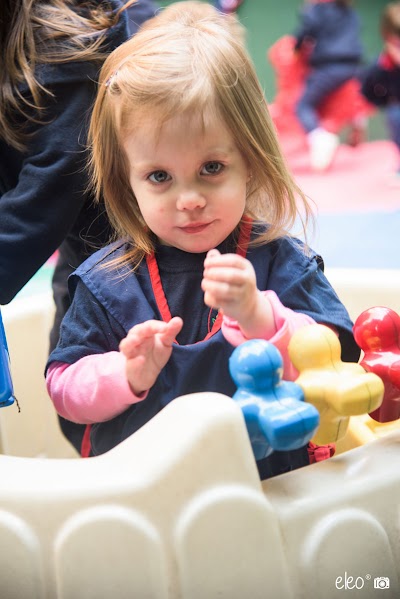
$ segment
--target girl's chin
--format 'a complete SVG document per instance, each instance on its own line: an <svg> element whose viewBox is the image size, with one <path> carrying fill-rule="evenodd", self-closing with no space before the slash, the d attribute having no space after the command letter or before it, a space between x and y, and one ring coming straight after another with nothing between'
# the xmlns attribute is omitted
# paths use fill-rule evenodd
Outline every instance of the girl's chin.
<svg viewBox="0 0 400 599"><path fill-rule="evenodd" d="M193 232L189 227L189 230L178 229L175 234L168 236L168 238L157 238L159 243L165 246L174 247L182 251L189 253L206 253L211 249L215 248L221 244L229 235L230 231L217 231L216 228L207 227L204 231L201 230L197 231L195 227Z"/></svg>

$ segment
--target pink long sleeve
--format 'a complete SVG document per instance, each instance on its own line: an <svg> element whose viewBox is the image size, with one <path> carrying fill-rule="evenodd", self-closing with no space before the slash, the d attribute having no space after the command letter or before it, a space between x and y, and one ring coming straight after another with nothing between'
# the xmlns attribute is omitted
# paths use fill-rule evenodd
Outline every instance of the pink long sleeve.
<svg viewBox="0 0 400 599"><path fill-rule="evenodd" d="M315 324L315 321L310 317L304 314L296 312L286 307L282 304L274 291L269 290L262 292L269 300L273 312L276 328L276 332L271 338L267 338L260 330L259 338L266 339L275 345L282 355L284 369L283 374L283 379L294 381L299 374L289 359L288 350L288 345L292 336L297 329L309 324ZM239 345L247 340L243 335L237 322L224 316L221 329L224 336L228 342L235 346Z"/></svg>
<svg viewBox="0 0 400 599"><path fill-rule="evenodd" d="M125 357L120 352L108 352L108 353L87 356L70 365L58 362L52 363L48 370L46 378L47 389L58 414L70 421L82 424L89 424L109 420L125 411L133 404L146 398L147 392L137 396L132 393L125 372Z"/></svg>

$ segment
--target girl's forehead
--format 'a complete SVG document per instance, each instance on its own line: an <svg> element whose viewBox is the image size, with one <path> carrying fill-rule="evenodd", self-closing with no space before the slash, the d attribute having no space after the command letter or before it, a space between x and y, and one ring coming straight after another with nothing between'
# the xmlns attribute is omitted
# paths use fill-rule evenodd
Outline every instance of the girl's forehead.
<svg viewBox="0 0 400 599"><path fill-rule="evenodd" d="M141 109L133 112L127 119L127 124L126 129L128 133L138 131L139 129L148 131L156 135L172 133L178 129L183 129L188 135L192 134L205 134L212 130L224 131L227 135L231 135L222 116L218 110L213 107L207 107L207 109L195 111L187 111L183 113L170 115L162 111Z"/></svg>
<svg viewBox="0 0 400 599"><path fill-rule="evenodd" d="M157 156L170 157L179 153L188 158L202 154L218 153L227 155L236 154L239 148L237 141L222 119L212 113L205 113L176 115L163 122L159 122L147 113L143 112L123 138L122 142L130 157L149 155L154 158Z"/></svg>

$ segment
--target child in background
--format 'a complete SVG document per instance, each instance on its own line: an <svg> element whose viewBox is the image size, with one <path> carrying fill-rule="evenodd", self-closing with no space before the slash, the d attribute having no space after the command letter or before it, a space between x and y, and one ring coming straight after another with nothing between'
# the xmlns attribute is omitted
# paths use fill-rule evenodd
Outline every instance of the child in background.
<svg viewBox="0 0 400 599"><path fill-rule="evenodd" d="M57 410L64 418L89 425L90 456L104 453L136 431L178 395L212 390L232 396L235 390L227 365L234 347L249 338L264 338L275 344L284 356L284 378L292 380L296 375L286 349L293 332L307 323L320 322L335 328L341 341L345 360L358 360L359 351L353 339L351 319L323 274L323 260L287 233L302 209L295 204L299 200L308 216L308 203L287 170L255 70L238 34L236 17L223 15L208 5L203 12L199 2L182 2L160 13L135 36L112 53L104 65L90 128L93 180L96 194L103 197L118 240L92 256L71 277L72 306L63 321L59 344L48 359L47 388ZM262 479L309 463L306 447L295 451L275 453L258 463Z"/></svg>
<svg viewBox="0 0 400 599"><path fill-rule="evenodd" d="M391 2L385 8L382 14L380 30L384 45L381 53L378 59L361 73L362 86L362 93L371 103L384 110L391 138L396 145L400 155L400 2ZM400 177L400 161L396 177Z"/></svg>
<svg viewBox="0 0 400 599"><path fill-rule="evenodd" d="M363 52L360 35L360 26L359 17L351 6L352 0L320 0L315 2L307 2L303 9L300 17L301 23L295 34L296 42L295 49L305 52L312 70L306 79L305 88L296 108L297 116L308 137L311 167L316 170L325 170L332 163L340 138L335 134L321 127L317 110L327 96L346 82L357 75Z"/></svg>

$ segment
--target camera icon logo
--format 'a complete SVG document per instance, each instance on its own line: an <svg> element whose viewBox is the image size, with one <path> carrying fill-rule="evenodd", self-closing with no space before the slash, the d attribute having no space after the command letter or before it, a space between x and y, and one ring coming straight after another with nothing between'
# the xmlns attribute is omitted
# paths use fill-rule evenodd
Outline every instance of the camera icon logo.
<svg viewBox="0 0 400 599"><path fill-rule="evenodd" d="M389 589L390 587L390 579L387 577L378 577L374 579L374 589Z"/></svg>

